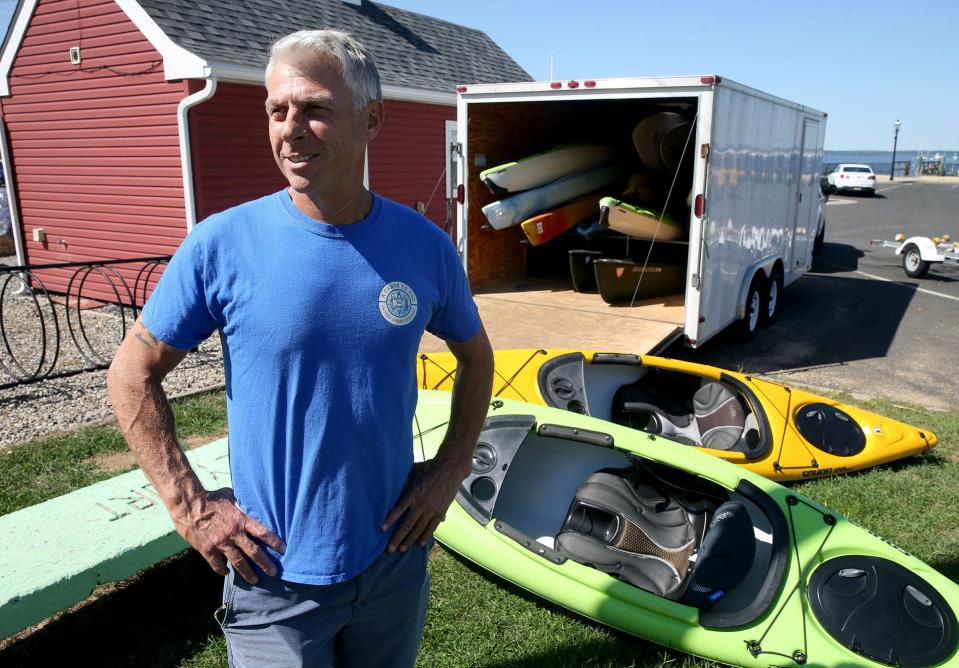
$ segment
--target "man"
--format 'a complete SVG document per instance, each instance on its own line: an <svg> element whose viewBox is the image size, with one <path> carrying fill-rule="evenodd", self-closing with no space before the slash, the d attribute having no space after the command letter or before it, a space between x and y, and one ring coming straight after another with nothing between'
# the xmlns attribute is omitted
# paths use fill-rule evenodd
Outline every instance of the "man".
<svg viewBox="0 0 959 668"><path fill-rule="evenodd" d="M423 627L428 591L426 560L432 536L470 467L472 451L485 418L492 382L492 352L455 251L446 235L414 211L373 194L363 188L364 152L383 124L384 112L378 75L368 52L348 35L333 31L300 31L276 42L267 71L269 135L275 159L290 188L216 215L201 223L181 245L111 366L107 385L122 429L141 466L165 502L179 533L226 579L221 620L232 666L412 666ZM224 350L233 490L204 491L176 441L174 421L160 382L191 348L218 330ZM442 447L434 460L412 465L411 423L416 400L415 355L424 329L444 338L459 361L451 419Z"/></svg>

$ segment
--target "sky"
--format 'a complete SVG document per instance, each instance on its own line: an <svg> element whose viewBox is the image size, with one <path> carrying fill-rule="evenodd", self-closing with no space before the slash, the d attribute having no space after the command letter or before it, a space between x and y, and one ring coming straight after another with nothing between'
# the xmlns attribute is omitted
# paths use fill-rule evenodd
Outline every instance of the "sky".
<svg viewBox="0 0 959 668"><path fill-rule="evenodd" d="M825 149L830 150L892 150L895 121L901 119L898 149L930 152L959 149L959 2L952 0L847 0L794 2L785 0L469 0L383 0L387 4L484 31L536 80L548 80L552 53L554 79L715 74L828 113ZM16 0L0 0L0 31L7 24Z"/></svg>
<svg viewBox="0 0 959 668"><path fill-rule="evenodd" d="M484 31L536 80L547 80L552 53L555 79L715 74L827 113L826 150L892 150L895 121L900 118L899 150L959 150L959 3L954 0L849 0L792 2L788 0L483 0L382 0L385 4L421 13Z"/></svg>

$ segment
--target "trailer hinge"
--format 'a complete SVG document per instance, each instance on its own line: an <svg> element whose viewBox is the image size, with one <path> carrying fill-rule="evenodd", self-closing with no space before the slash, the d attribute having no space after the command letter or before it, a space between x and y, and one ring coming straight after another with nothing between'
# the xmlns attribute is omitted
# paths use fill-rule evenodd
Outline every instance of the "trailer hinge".
<svg viewBox="0 0 959 668"><path fill-rule="evenodd" d="M710 143L702 143L700 151L702 159L707 159L709 154L710 147Z"/></svg>
<svg viewBox="0 0 959 668"><path fill-rule="evenodd" d="M701 282L700 277L698 273L694 273L691 278L691 284L694 289L699 290L701 286Z"/></svg>

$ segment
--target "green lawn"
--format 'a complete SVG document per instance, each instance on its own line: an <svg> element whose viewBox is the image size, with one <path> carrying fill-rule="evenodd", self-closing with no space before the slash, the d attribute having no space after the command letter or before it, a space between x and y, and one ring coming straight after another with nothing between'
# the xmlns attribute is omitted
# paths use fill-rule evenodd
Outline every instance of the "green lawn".
<svg viewBox="0 0 959 668"><path fill-rule="evenodd" d="M432 601L418 663L423 667L480 666L491 668L547 666L555 667L706 666L715 665L621 634L568 613L479 570L438 547L430 564L433 580ZM940 444L933 452L862 473L798 483L793 487L921 558L959 582L959 454L959 413L930 412L879 402L859 402L843 397L847 401L911 424L929 428L939 436ZM96 456L124 450L123 443L113 428L84 429L73 436L26 445L0 457L0 515L110 476L97 467ZM191 629L192 637L175 646L168 637L162 646L151 645L148 637L113 657L107 648L96 655L98 665L181 666L195 668L226 666L225 645L208 615L217 605L216 583L198 564L178 585L191 589L190 580L203 581L203 599L183 603L199 610ZM181 437L221 434L226 422L222 392L175 403Z"/></svg>

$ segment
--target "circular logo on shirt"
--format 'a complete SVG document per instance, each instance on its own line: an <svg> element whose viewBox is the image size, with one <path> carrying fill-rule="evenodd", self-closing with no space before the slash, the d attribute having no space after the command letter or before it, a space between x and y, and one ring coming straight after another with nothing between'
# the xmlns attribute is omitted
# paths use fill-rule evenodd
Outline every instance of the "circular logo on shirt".
<svg viewBox="0 0 959 668"><path fill-rule="evenodd" d="M403 282L391 282L384 286L379 296L379 307L382 315L389 322L396 325L404 325L413 320L417 311L417 299L413 290Z"/></svg>

